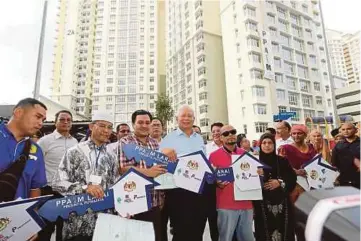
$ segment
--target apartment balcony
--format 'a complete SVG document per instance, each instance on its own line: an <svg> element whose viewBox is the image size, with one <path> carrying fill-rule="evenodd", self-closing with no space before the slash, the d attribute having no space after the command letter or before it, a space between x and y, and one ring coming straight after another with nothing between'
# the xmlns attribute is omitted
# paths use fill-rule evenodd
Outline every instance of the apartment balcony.
<svg viewBox="0 0 361 241"><path fill-rule="evenodd" d="M248 28L247 27L245 32L247 36L253 36L257 38L259 38L260 35L257 30L253 30Z"/></svg>
<svg viewBox="0 0 361 241"><path fill-rule="evenodd" d="M263 65L262 62L258 62L252 61L249 63L251 64L253 68L259 69L263 69Z"/></svg>
<svg viewBox="0 0 361 241"><path fill-rule="evenodd" d="M207 105L208 105L208 100L207 99L203 99L198 101L198 106ZM208 98L210 98L209 95Z"/></svg>

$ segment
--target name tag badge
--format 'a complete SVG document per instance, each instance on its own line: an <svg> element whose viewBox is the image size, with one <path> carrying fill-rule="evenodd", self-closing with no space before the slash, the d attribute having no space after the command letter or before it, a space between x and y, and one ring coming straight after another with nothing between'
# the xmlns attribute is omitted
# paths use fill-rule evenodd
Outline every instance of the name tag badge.
<svg viewBox="0 0 361 241"><path fill-rule="evenodd" d="M90 183L91 183L95 185L100 185L102 180L101 176L94 175L90 175L90 181L89 179Z"/></svg>

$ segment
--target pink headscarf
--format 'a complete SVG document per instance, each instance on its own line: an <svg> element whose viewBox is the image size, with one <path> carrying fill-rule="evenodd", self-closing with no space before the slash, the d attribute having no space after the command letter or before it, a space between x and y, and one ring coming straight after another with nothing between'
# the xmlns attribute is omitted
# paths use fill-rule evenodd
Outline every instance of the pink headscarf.
<svg viewBox="0 0 361 241"><path fill-rule="evenodd" d="M301 124L297 125L293 125L291 129L291 133L296 132L302 132L306 134L307 136L308 132L308 128L304 125L300 125Z"/></svg>

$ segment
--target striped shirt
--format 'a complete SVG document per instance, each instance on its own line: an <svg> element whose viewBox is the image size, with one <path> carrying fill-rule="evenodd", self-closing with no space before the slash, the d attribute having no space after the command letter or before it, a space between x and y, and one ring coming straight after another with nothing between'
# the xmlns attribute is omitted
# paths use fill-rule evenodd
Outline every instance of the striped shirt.
<svg viewBox="0 0 361 241"><path fill-rule="evenodd" d="M121 144L121 145L128 144L134 144L150 149L155 150L159 150L159 146L158 142L154 139L150 137L147 137L145 143L141 142L135 135L134 133L125 137L124 137L120 140ZM160 190L154 190L154 188L151 192L152 200L152 205L153 207L162 206L164 203L164 192ZM120 166L124 167L135 166L139 166L139 164L133 159L130 160L126 158L123 152L119 153L119 161Z"/></svg>

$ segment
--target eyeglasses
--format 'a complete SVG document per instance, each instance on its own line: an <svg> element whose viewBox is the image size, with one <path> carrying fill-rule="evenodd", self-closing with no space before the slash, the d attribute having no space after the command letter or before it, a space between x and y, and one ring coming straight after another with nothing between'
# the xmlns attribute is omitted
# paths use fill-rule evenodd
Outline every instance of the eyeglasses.
<svg viewBox="0 0 361 241"><path fill-rule="evenodd" d="M233 129L229 131L224 131L222 134L222 136L226 137L230 135L231 134L232 135L236 135L237 132L236 129Z"/></svg>

